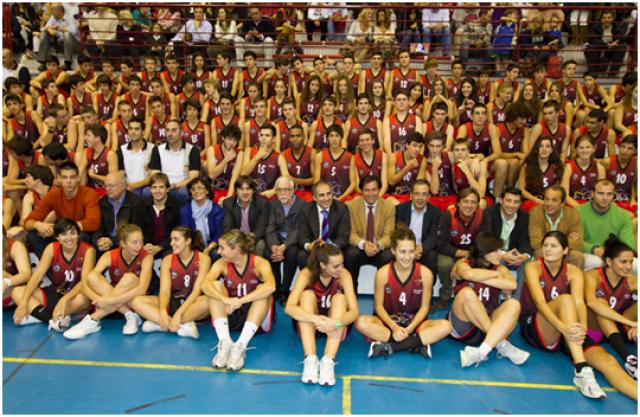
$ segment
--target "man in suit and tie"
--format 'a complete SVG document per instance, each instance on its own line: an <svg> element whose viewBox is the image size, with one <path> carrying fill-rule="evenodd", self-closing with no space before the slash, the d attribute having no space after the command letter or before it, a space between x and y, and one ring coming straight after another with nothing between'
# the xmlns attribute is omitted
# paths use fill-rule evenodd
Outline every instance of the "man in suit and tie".
<svg viewBox="0 0 640 417"><path fill-rule="evenodd" d="M235 183L236 197L231 197L224 200L223 205L224 212L223 231L225 232L232 229L239 229L245 232L250 232L254 234L256 243L254 252L259 256L264 256L266 247L266 232L270 214L270 210L269 201L256 193L256 185L253 179L248 176L239 176Z"/></svg>
<svg viewBox="0 0 640 417"><path fill-rule="evenodd" d="M349 242L349 237L351 228L348 208L344 203L335 200L330 183L321 180L313 186L313 202L301 210L298 225L299 241L298 264L301 269L307 266L307 260L312 248L321 243L331 243L337 246L344 252Z"/></svg>
<svg viewBox="0 0 640 417"><path fill-rule="evenodd" d="M277 286L275 296L284 305L289 294L289 290L297 267L298 243L298 220L300 211L308 204L294 194L294 183L291 178L282 176L276 180L275 185L276 199L270 202L271 212L266 234L266 241L267 245L266 254L271 263ZM281 265L284 269L284 275L281 271Z"/></svg>
<svg viewBox="0 0 640 417"><path fill-rule="evenodd" d="M533 252L530 243L528 228L529 218L527 213L520 209L523 200L521 191L514 187L506 187L502 194L500 203L497 203L487 208L486 212L491 220L491 232L496 235L501 237L504 243L503 248L502 260L507 268L515 275L516 275L518 286L512 297L519 300L522 289L524 278L524 266L531 259Z"/></svg>
<svg viewBox="0 0 640 417"><path fill-rule="evenodd" d="M379 197L380 185L378 178L372 175L363 177L359 184L363 194L346 203L350 211L351 231L345 255L345 265L353 278L354 288L357 294L360 267L365 264L374 265L377 269L390 262L393 258L390 248L390 237L395 228L395 205L388 200Z"/></svg>
<svg viewBox="0 0 640 417"><path fill-rule="evenodd" d="M422 264L428 267L435 277L437 274L437 257L436 246L437 242L436 235L441 212L437 207L428 202L430 195L430 185L428 181L424 179L419 179L414 182L411 191L411 200L396 206L396 222L398 226L401 222L415 233L417 243L416 252L416 258Z"/></svg>

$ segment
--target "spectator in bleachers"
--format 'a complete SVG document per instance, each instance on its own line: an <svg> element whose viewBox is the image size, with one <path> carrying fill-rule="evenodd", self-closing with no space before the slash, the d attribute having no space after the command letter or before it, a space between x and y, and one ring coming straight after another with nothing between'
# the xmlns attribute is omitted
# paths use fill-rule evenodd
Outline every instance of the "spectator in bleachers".
<svg viewBox="0 0 640 417"><path fill-rule="evenodd" d="M451 42L451 35L449 21L449 10L446 8L441 8L436 7L432 8L426 8L422 10L423 33L423 41L430 44L430 53L437 47L442 46L442 56L448 56ZM438 6L440 3L430 3L431 6Z"/></svg>
<svg viewBox="0 0 640 417"><path fill-rule="evenodd" d="M375 48L382 53L385 62L389 62L391 58L396 42L395 35L395 30L391 27L390 14L389 10L379 9L376 12L376 18L373 33L373 39Z"/></svg>
<svg viewBox="0 0 640 417"><path fill-rule="evenodd" d="M587 39L587 34L589 27L591 10L583 8L585 6L589 6L589 3L572 3L572 6L582 6L582 8L577 7L570 12L570 22L571 38L570 43L574 45L582 45Z"/></svg>
<svg viewBox="0 0 640 417"><path fill-rule="evenodd" d="M242 23L242 28L241 35L246 43L254 45L245 45L244 48L257 49L263 49L266 62L271 62L274 51L274 41L275 27L272 20L264 18L260 13L260 9L256 7L249 8L249 19ZM238 57L244 57L244 49L238 48L236 43L236 53ZM253 46L255 45L264 45L261 47Z"/></svg>
<svg viewBox="0 0 640 417"><path fill-rule="evenodd" d="M19 28L19 35L24 46L26 55L30 59L34 59L33 51L34 47L33 42L33 32L38 30L38 17L35 8L29 3L14 2L11 7L11 11L12 19L16 18ZM16 48L13 50L17 52Z"/></svg>
<svg viewBox="0 0 640 417"><path fill-rule="evenodd" d="M348 11L346 7L346 2L339 2L337 3L332 3L333 6L342 6L340 7L334 7L330 9L330 13L327 24L327 40L338 41L343 40L345 36L346 26L346 22Z"/></svg>
<svg viewBox="0 0 640 417"><path fill-rule="evenodd" d="M152 21L152 17L150 7L138 7L133 9L132 14L135 24L139 25L144 31L148 31L151 29Z"/></svg>
<svg viewBox="0 0 640 417"><path fill-rule="evenodd" d="M28 69L15 61L13 51L7 48L3 48L2 53L2 81L4 86L5 80L9 77L14 77L20 80L24 87L28 88L31 80L31 76Z"/></svg>
<svg viewBox="0 0 640 417"><path fill-rule="evenodd" d="M146 49L145 44L145 39L142 32L142 28L136 24L130 11L126 9L118 11L118 25L116 31L116 47L111 49L108 54L115 57L127 57L136 58L142 55L143 51Z"/></svg>
<svg viewBox="0 0 640 417"><path fill-rule="evenodd" d="M596 23L590 26L588 35L587 44L584 51L585 58L590 71L601 75L616 76L622 63L626 50L626 29L624 25L615 21L615 12L610 10L605 10L602 14L600 23Z"/></svg>
<svg viewBox="0 0 640 417"><path fill-rule="evenodd" d="M63 45L64 53L64 59L66 66L66 70L71 70L71 66L72 58L80 52L80 45L78 28L75 19L68 18L65 14L65 9L62 5L58 4L51 7L52 14L43 28L41 32L37 59L40 64L39 71L43 71L46 69L45 62L45 58L52 52L52 48L58 48Z"/></svg>
<svg viewBox="0 0 640 417"><path fill-rule="evenodd" d="M490 10L484 9L479 12L480 15L470 14L465 18L464 25L460 28L462 35L460 54L460 59L466 63L468 59L470 65L478 68L482 68L484 63L488 60L490 45L491 47L492 26L490 22Z"/></svg>
<svg viewBox="0 0 640 417"><path fill-rule="evenodd" d="M512 44L516 32L517 16L517 11L514 9L507 9L504 14L500 19L500 22L495 30L493 45L493 51L492 55L496 62L496 71L501 74L504 62L510 62L512 55Z"/></svg>
<svg viewBox="0 0 640 417"><path fill-rule="evenodd" d="M313 36L313 32L319 29L321 33L321 40L337 40L344 36L346 25L347 9L344 7L333 7L329 8L313 7L309 7L307 13L306 27L308 40L312 40ZM324 5L337 6L346 6L344 2L339 3L323 2L311 2L309 6L320 6ZM341 36L336 36L338 34Z"/></svg>
<svg viewBox="0 0 640 417"><path fill-rule="evenodd" d="M345 46L346 53L352 53L356 62L359 63L365 59L368 53L370 43L373 38L373 10L369 8L363 8L355 21L353 21L347 34Z"/></svg>
<svg viewBox="0 0 640 417"><path fill-rule="evenodd" d="M184 53L184 49L181 44L185 44L189 46L188 53L192 53L198 48L197 45L203 46L210 42L213 30L213 26L211 24L206 18L205 12L203 7L194 7L193 12L195 16L191 19L187 20L185 24L180 28L176 34L171 40L169 45L175 45L176 54L180 56Z"/></svg>
<svg viewBox="0 0 640 417"><path fill-rule="evenodd" d="M420 10L412 7L413 8L405 8L401 20L398 34L401 40L401 49L411 51L411 53L418 52L424 52L422 43L423 41L423 33L422 18Z"/></svg>
<svg viewBox="0 0 640 417"><path fill-rule="evenodd" d="M166 38L162 30L162 26L157 22L152 24L151 29L149 33L146 38L145 42L148 49L150 55L157 57L157 58L164 57L165 53L166 42Z"/></svg>
<svg viewBox="0 0 640 417"><path fill-rule="evenodd" d="M229 48L232 49L235 43L245 41L240 37L238 35L236 21L231 16L229 10L221 7L217 12L215 22L215 26L214 39L217 44L221 44L222 48L215 46L211 46L207 48L207 52L210 57L215 57L220 50Z"/></svg>
<svg viewBox="0 0 640 417"><path fill-rule="evenodd" d="M84 16L84 21L89 29L88 39L84 41L84 45L90 57L99 57L106 53L110 48L116 38L116 32L118 25L118 17L111 8L105 7L97 7L95 10L91 11ZM94 59L94 64L97 62Z"/></svg>
<svg viewBox="0 0 640 417"><path fill-rule="evenodd" d="M181 26L181 16L180 11L174 8L162 7L157 7L154 12L154 21L156 21L161 25L163 33L165 33L167 37L167 41L171 39Z"/></svg>

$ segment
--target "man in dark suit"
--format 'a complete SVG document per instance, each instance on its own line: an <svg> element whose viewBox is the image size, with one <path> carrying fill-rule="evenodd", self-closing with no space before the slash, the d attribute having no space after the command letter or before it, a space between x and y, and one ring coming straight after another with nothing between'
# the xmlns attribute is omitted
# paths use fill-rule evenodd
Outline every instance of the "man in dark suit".
<svg viewBox="0 0 640 417"><path fill-rule="evenodd" d="M491 232L496 235L501 237L504 242L502 259L506 267L515 274L518 282L518 287L513 296L515 298L519 300L524 278L524 265L531 259L533 252L530 243L528 228L529 220L528 214L520 209L523 198L520 190L514 187L507 187L503 192L500 203L495 204L486 209L486 214L491 218Z"/></svg>
<svg viewBox="0 0 640 417"><path fill-rule="evenodd" d="M601 76L616 76L622 64L627 47L626 25L615 22L615 12L611 10L603 10L600 23L590 25L589 31L586 41L584 52L585 57L589 70Z"/></svg>
<svg viewBox="0 0 640 417"><path fill-rule="evenodd" d="M435 206L427 202L430 196L430 187L429 182L423 179L419 179L414 182L411 192L411 200L396 206L396 221L397 225L402 223L413 231L417 239L416 256L420 263L428 267L432 271L434 278L437 274L437 267L436 236L440 215L440 210Z"/></svg>
<svg viewBox="0 0 640 417"><path fill-rule="evenodd" d="M126 182L122 172L114 172L107 175L104 182L106 190L106 194L99 201L99 206L101 214L101 221L98 229L93 236L94 244L97 248L99 254L103 253L117 246L118 244L118 229L121 225L130 223L138 225L142 223L141 219L143 215L141 210L142 206L140 198L126 189Z"/></svg>
<svg viewBox="0 0 640 417"><path fill-rule="evenodd" d="M334 199L331 185L324 181L320 181L313 186L313 196L314 202L310 204L301 211L298 223L299 241L300 249L298 253L298 264L301 269L306 267L309 254L318 243L331 243L339 247L344 253L349 242L350 230L351 230L349 210L345 204Z"/></svg>
<svg viewBox="0 0 640 417"><path fill-rule="evenodd" d="M225 199L223 205L224 212L223 231L225 232L234 229L239 229L246 232L250 232L254 234L256 243L254 252L259 256L265 256L266 242L266 232L270 214L270 208L268 200L256 193L256 185L253 179L248 176L239 176L235 183L236 197L232 197Z"/></svg>
<svg viewBox="0 0 640 417"><path fill-rule="evenodd" d="M297 267L298 243L298 220L300 211L308 204L294 194L294 183L290 177L279 177L275 183L276 199L270 202L271 212L266 234L266 254L271 263L277 286L275 295L284 305L289 294L289 290ZM284 276L281 271L281 265L284 269Z"/></svg>

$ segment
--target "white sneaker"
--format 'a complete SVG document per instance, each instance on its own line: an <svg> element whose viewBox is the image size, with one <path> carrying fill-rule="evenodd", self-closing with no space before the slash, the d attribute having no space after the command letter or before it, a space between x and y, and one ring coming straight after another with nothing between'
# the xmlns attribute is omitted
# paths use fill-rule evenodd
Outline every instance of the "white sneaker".
<svg viewBox="0 0 640 417"><path fill-rule="evenodd" d="M53 320L53 319L49 321L49 330L53 330L59 332L63 332L69 329L71 321L71 317L67 315L55 320Z"/></svg>
<svg viewBox="0 0 640 417"><path fill-rule="evenodd" d="M503 340L496 346L496 350L498 358L506 357L513 363L517 365L521 365L526 362L530 355L529 353L512 345L508 340Z"/></svg>
<svg viewBox="0 0 640 417"><path fill-rule="evenodd" d="M594 375L592 367L585 366L579 374L574 371L574 375L573 382L579 389L583 395L589 398L595 398L597 399L606 398L606 395L597 382Z"/></svg>
<svg viewBox="0 0 640 417"><path fill-rule="evenodd" d="M473 366L473 365L478 366L481 362L486 360L488 358L482 354L479 348L470 346L466 346L464 350L460 351L460 355L461 365L462 368Z"/></svg>
<svg viewBox="0 0 640 417"><path fill-rule="evenodd" d="M137 333L139 328L142 323L142 320L139 315L134 312L126 312L125 315L126 322L122 329L122 335L133 335Z"/></svg>
<svg viewBox="0 0 640 417"><path fill-rule="evenodd" d="M213 368L226 368L230 352L233 342L230 340L220 340L217 347L217 353L213 359L211 363Z"/></svg>
<svg viewBox="0 0 640 417"><path fill-rule="evenodd" d="M143 333L162 332L167 332L167 330L161 327L161 326L154 322L147 320L142 324L142 325L141 329Z"/></svg>
<svg viewBox="0 0 640 417"><path fill-rule="evenodd" d="M194 339L199 339L200 336L199 333L197 326L192 320L191 322L184 323L180 325L178 331L177 330L177 335L183 337L190 337Z"/></svg>
<svg viewBox="0 0 640 417"><path fill-rule="evenodd" d="M318 383L321 385L326 385L331 386L335 385L335 381L334 366L335 362L331 357L324 355L320 361L319 368L319 376Z"/></svg>
<svg viewBox="0 0 640 417"><path fill-rule="evenodd" d="M244 361L246 356L246 347L242 343L236 342L231 347L227 364L226 368L231 371L238 371L242 369L244 365Z"/></svg>
<svg viewBox="0 0 640 417"><path fill-rule="evenodd" d="M304 366L301 381L306 384L309 383L314 384L318 384L319 371L319 367L320 363L318 357L314 354L308 356L303 360Z"/></svg>
<svg viewBox="0 0 640 417"><path fill-rule="evenodd" d="M101 330L100 322L92 319L90 315L86 315L81 321L71 328L63 333L64 337L71 340L83 339L90 334L97 332Z"/></svg>
<svg viewBox="0 0 640 417"><path fill-rule="evenodd" d="M18 323L19 326L23 326L33 324L43 323L40 320L29 314L28 314L24 316L20 323Z"/></svg>
<svg viewBox="0 0 640 417"><path fill-rule="evenodd" d="M625 369L630 376L635 380L637 380L637 357L633 355L629 355L626 360L625 365Z"/></svg>

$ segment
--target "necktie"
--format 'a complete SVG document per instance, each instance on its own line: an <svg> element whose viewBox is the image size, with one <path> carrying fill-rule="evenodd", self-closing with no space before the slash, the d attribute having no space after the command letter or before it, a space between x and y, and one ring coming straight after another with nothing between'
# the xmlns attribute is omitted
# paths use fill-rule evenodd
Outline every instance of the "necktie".
<svg viewBox="0 0 640 417"><path fill-rule="evenodd" d="M375 241L374 240L374 219L373 206L366 206L368 207L368 211L366 225L366 235L365 240L371 242Z"/></svg>
<svg viewBox="0 0 640 417"><path fill-rule="evenodd" d="M249 214L249 207L245 208L247 209L241 208L241 221L240 230L244 232L249 232L250 230L248 214Z"/></svg>
<svg viewBox="0 0 640 417"><path fill-rule="evenodd" d="M328 210L324 209L321 211L323 218L322 223L321 234L321 238L324 242L329 240L329 227Z"/></svg>

